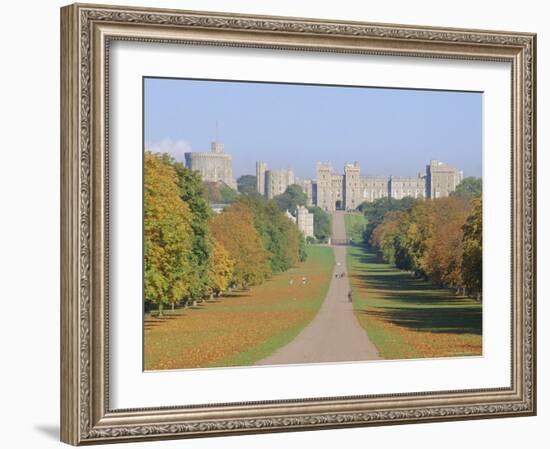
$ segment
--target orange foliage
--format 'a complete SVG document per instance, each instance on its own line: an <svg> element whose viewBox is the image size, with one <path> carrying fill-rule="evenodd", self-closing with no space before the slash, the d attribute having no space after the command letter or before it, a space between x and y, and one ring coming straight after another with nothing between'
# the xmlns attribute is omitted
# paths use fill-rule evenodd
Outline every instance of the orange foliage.
<svg viewBox="0 0 550 449"><path fill-rule="evenodd" d="M233 204L218 215L213 218L211 225L211 230L214 237L225 249L229 254L230 258L235 261L233 273L233 282L235 286L244 287L258 284L264 281L270 274L269 256L254 226L254 218L248 207L238 202Z"/></svg>

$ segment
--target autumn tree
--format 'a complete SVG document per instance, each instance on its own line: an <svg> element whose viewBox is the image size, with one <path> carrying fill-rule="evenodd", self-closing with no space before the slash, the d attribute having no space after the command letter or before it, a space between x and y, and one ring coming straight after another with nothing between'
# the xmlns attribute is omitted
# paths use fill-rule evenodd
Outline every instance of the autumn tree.
<svg viewBox="0 0 550 449"><path fill-rule="evenodd" d="M464 237L462 263L462 269L464 284L469 293L474 294L481 299L482 285L482 199L479 197L472 201L473 206L472 210L463 227Z"/></svg>
<svg viewBox="0 0 550 449"><path fill-rule="evenodd" d="M254 218L249 208L241 202L236 202L212 219L211 228L214 239L222 245L235 262L232 281L234 285L244 288L261 283L268 277L271 271L269 265L269 256L254 225Z"/></svg>
<svg viewBox="0 0 550 449"><path fill-rule="evenodd" d="M210 291L213 295L218 296L227 290L233 278L235 262L230 256L227 250L223 246L222 244L214 239L213 244L211 263L209 268L208 277L210 281Z"/></svg>
<svg viewBox="0 0 550 449"><path fill-rule="evenodd" d="M390 211L385 214L382 222L375 227L371 235L370 244L379 251L385 261L394 264L399 268L413 271L417 275L423 275L438 284L454 288L460 291L465 286L464 273L465 224L472 205L468 198L456 196L426 201L416 202L411 208L401 211Z"/></svg>
<svg viewBox="0 0 550 449"><path fill-rule="evenodd" d="M192 277L192 265L189 257L192 245L192 214L187 204L180 198L176 173L174 168L166 163L157 155L146 152L144 157L144 280L145 300L157 304L160 316L162 316L164 305L169 303L173 306L189 293L190 278Z"/></svg>
<svg viewBox="0 0 550 449"><path fill-rule="evenodd" d="M458 197L447 197L431 201L435 220L432 232L426 242L425 265L426 271L434 282L460 290L464 285L462 275L463 233L463 228L470 209L470 200Z"/></svg>
<svg viewBox="0 0 550 449"><path fill-rule="evenodd" d="M387 212L396 211L401 211L409 209L419 200L417 200L411 197L406 197L400 200L389 197L380 198L372 202L366 202L361 204L358 208L365 216L367 220L367 224L365 228L363 239L367 246L371 246L371 237L374 230L378 225L382 223Z"/></svg>
<svg viewBox="0 0 550 449"><path fill-rule="evenodd" d="M192 243L190 253L190 258L193 269L190 277L189 292L189 300L194 301L200 300L208 293L210 280L208 276L211 263L212 253L212 244L209 226L209 220L212 213L209 205L204 196L204 189L200 174L196 171L192 171L181 163L174 160L171 156L164 154L162 158L164 162L174 167L177 176L180 198L188 205L192 215L191 227L192 229Z"/></svg>

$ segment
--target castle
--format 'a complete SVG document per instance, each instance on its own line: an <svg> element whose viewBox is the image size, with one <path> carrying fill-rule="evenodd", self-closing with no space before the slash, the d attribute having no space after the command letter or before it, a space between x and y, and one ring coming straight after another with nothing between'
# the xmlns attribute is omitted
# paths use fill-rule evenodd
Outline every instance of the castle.
<svg viewBox="0 0 550 449"><path fill-rule="evenodd" d="M297 178L291 168L280 170L270 170L265 162L259 160L256 164L256 174L257 192L269 199L284 193L289 186L295 184L301 186L306 195L308 207L317 206L329 212L337 210L355 210L361 203L388 197L398 199L406 197L434 199L449 196L463 179L463 173L456 168L433 159L426 167L425 174L420 173L415 177L377 176L367 176L361 175L359 163L345 164L343 173L335 173L330 163L324 162L317 163L315 180ZM237 186L232 170L232 156L224 151L224 145L216 141L212 143L210 152L193 152L185 153L186 166L199 172L204 181L221 182L236 190Z"/></svg>
<svg viewBox="0 0 550 449"><path fill-rule="evenodd" d="M448 196L463 179L463 172L438 160L432 160L426 167L425 175L419 173L417 177L373 176L362 176L358 161L351 164L345 164L343 175L334 172L330 163L317 162L316 180L300 179L295 176L291 169L275 171L268 170L267 163L260 161L256 163L257 191L269 199L284 192L288 186L295 184L300 185L306 194L308 206L317 206L329 212L337 210L355 210L362 202L371 202L377 199L388 197L399 199L406 197L434 199Z"/></svg>
<svg viewBox="0 0 550 449"><path fill-rule="evenodd" d="M211 145L211 152L191 152L185 153L185 160L186 166L192 170L198 171L204 181L211 182L223 182L228 186L236 190L237 186L232 171L232 156L224 152L224 144L214 141Z"/></svg>

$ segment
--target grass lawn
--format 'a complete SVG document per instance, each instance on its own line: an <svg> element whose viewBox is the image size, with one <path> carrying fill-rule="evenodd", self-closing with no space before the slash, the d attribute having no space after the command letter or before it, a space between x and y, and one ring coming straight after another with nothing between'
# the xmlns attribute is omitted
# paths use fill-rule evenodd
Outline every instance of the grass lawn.
<svg viewBox="0 0 550 449"><path fill-rule="evenodd" d="M307 261L273 278L262 285L199 304L198 306L167 313L162 319L146 316L144 323L144 369L149 370L252 365L288 343L313 319L326 296L334 263L334 254L329 246L307 246L308 257ZM307 283L302 285L302 276L307 277Z"/></svg>
<svg viewBox="0 0 550 449"><path fill-rule="evenodd" d="M345 214L344 216L347 238L352 240L353 242L358 243L362 242L362 234L365 227L367 223L366 217L360 213L354 214Z"/></svg>
<svg viewBox="0 0 550 449"><path fill-rule="evenodd" d="M410 274L378 260L376 255L360 246L348 246L347 251L347 264L352 286L354 311L361 325L377 348L382 358L391 359L482 355L482 308L480 303L471 299L454 295L453 291L437 287L429 282L412 278Z"/></svg>

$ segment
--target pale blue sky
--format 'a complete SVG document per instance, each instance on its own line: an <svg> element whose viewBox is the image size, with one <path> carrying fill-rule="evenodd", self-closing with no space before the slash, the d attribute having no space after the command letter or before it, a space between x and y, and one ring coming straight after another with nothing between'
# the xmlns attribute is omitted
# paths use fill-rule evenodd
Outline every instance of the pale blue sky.
<svg viewBox="0 0 550 449"><path fill-rule="evenodd" d="M182 160L184 151L208 151L216 135L216 121L219 125L218 137L228 153L232 154L234 175L255 174L255 161L264 160L272 169L292 167L298 177L315 178L315 161L331 161L335 170L341 171L345 162L359 161L362 174L412 176L424 171L429 159L438 159L463 170L466 176L482 176L482 93L284 84L145 78L144 83L144 135L146 148L171 152L177 159Z"/></svg>

